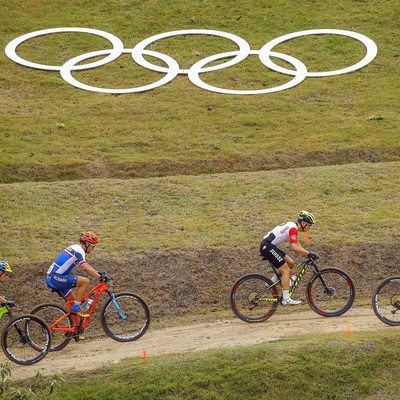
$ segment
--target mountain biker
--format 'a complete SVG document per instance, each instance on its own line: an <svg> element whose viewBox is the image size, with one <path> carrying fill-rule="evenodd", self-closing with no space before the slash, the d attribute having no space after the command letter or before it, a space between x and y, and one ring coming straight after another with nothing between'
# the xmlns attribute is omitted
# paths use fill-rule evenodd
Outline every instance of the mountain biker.
<svg viewBox="0 0 400 400"><path fill-rule="evenodd" d="M95 269L86 261L85 257L87 253L91 253L99 241L98 237L95 233L88 231L80 233L79 244L74 244L64 249L58 256L47 271L46 285L55 291L68 302L75 302L69 312L83 318L88 318L91 314L85 314L81 312L80 308L82 300L89 287L90 282L88 278L72 274L72 269L79 264L85 272L90 276L100 278L102 274ZM76 295L71 290L77 286Z"/></svg>
<svg viewBox="0 0 400 400"><path fill-rule="evenodd" d="M307 232L315 222L315 216L307 211L299 211L297 222L289 222L283 223L277 226L265 235L260 245L260 251L261 255L269 260L277 270L281 277L282 292L283 296L281 303L283 305L296 305L302 302L292 299L289 294L290 288L290 282L291 270L295 265L294 261L281 249L276 246L284 242L289 241L291 249L295 252L306 256L312 259L319 259L318 255L303 248L298 242L298 231Z"/></svg>
<svg viewBox="0 0 400 400"><path fill-rule="evenodd" d="M0 261L0 283L2 283L6 280L7 274L12 272L10 265L5 261ZM6 304L11 307L15 305L13 301L8 300L1 296L0 297L0 306L2 306Z"/></svg>

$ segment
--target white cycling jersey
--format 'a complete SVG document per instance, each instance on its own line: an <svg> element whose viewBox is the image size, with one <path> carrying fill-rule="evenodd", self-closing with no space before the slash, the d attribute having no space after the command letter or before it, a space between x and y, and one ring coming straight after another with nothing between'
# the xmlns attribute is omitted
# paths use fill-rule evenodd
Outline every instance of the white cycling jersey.
<svg viewBox="0 0 400 400"><path fill-rule="evenodd" d="M62 251L55 260L50 267L47 272L47 274L54 274L67 275L71 273L74 267L78 264L82 264L86 262L85 257L85 252L79 244L75 244L70 246Z"/></svg>
<svg viewBox="0 0 400 400"><path fill-rule="evenodd" d="M288 241L291 243L298 243L298 230L296 222L287 222L277 226L265 235L263 239L269 242L274 245L278 245L283 242Z"/></svg>

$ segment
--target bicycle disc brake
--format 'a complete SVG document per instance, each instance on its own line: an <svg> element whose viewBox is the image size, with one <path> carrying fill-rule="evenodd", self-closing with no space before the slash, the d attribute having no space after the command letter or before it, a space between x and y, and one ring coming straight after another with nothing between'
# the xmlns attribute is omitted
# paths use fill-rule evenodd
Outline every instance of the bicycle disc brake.
<svg viewBox="0 0 400 400"><path fill-rule="evenodd" d="M336 293L336 289L332 287L327 286L326 288L325 286L324 293L329 297L334 297L335 293Z"/></svg>
<svg viewBox="0 0 400 400"><path fill-rule="evenodd" d="M391 304L394 308L395 309L390 312L393 314L400 310L400 295L398 294L394 295L393 295L391 299Z"/></svg>

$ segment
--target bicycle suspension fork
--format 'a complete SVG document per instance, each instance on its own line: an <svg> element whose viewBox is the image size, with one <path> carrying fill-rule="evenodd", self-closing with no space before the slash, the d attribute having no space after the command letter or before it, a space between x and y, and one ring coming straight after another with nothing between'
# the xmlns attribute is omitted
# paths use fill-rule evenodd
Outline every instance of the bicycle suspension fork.
<svg viewBox="0 0 400 400"><path fill-rule="evenodd" d="M129 317L123 313L114 294L114 293L107 291L110 296L112 302L116 309L118 313L120 318L124 320L125 320Z"/></svg>

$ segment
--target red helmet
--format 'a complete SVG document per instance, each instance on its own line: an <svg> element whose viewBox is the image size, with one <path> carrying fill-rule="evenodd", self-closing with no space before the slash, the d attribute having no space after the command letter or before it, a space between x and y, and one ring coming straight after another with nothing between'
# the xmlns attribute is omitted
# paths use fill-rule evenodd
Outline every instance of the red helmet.
<svg viewBox="0 0 400 400"><path fill-rule="evenodd" d="M80 234L80 242L86 242L95 245L99 242L99 240L98 236L94 233L89 231L85 231Z"/></svg>

